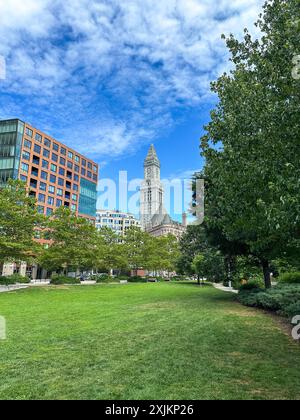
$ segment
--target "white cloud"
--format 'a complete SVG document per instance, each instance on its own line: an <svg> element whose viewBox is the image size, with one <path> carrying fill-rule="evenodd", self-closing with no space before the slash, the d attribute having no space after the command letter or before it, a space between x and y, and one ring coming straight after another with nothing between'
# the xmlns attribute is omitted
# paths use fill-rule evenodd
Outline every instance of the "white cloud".
<svg viewBox="0 0 300 420"><path fill-rule="evenodd" d="M252 28L264 0L220 0L214 3L209 0L164 0L159 2L151 0L0 0L0 52L7 60L7 79L0 87L5 96L5 102L1 105L0 114L5 115L9 111L19 112L22 107L22 118L36 120L40 126L62 136L62 140L76 144L100 156L110 157L119 156L156 137L158 133L172 125L172 112L174 108L196 106L202 101L209 99L209 83L227 68L227 51L219 35L232 32L241 37L245 26ZM14 94L20 95L18 99L22 104L13 105ZM89 136L81 134L89 127Z"/></svg>

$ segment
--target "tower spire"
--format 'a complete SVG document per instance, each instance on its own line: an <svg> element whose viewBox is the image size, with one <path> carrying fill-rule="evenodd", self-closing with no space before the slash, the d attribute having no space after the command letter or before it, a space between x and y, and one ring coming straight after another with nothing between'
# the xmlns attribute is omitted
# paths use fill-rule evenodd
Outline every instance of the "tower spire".
<svg viewBox="0 0 300 420"><path fill-rule="evenodd" d="M157 165L160 167L160 162L157 155L155 148L153 144L151 144L150 149L149 148L148 154L144 162L145 167L146 166Z"/></svg>

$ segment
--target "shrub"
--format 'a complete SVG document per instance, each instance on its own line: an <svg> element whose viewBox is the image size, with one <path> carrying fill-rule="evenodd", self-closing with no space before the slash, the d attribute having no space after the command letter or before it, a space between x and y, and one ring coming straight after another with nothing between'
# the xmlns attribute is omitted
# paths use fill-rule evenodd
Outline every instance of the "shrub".
<svg viewBox="0 0 300 420"><path fill-rule="evenodd" d="M294 272L292 273L287 273L283 274L279 277L279 281L280 283L293 284L300 284L300 272Z"/></svg>
<svg viewBox="0 0 300 420"><path fill-rule="evenodd" d="M241 290L238 296L238 300L243 304L247 306L257 307L275 312L281 315L291 317L300 314L300 285L296 284L281 284L269 290L254 289L250 290Z"/></svg>
<svg viewBox="0 0 300 420"><path fill-rule="evenodd" d="M258 296L257 295L262 292L261 291L260 289L255 289L251 291L245 290L240 291L238 295L238 299L243 305L253 307L257 307L258 305L258 299L257 301Z"/></svg>
<svg viewBox="0 0 300 420"><path fill-rule="evenodd" d="M297 315L300 315L300 301L297 302L289 305L283 310L285 311L282 311L282 315L287 316L287 317L292 318Z"/></svg>
<svg viewBox="0 0 300 420"><path fill-rule="evenodd" d="M73 278L61 275L53 275L51 279L51 284L56 285L65 285L80 284L80 279Z"/></svg>
<svg viewBox="0 0 300 420"><path fill-rule="evenodd" d="M249 290L262 289L264 288L264 284L263 280L259 279L256 278L256 279L249 280L246 284L243 284L239 286L239 288L241 291L246 290L251 291Z"/></svg>
<svg viewBox="0 0 300 420"><path fill-rule="evenodd" d="M96 281L98 284L103 283L108 283L114 280L113 279L113 278L107 274L102 274L104 275L93 275L91 278L92 281Z"/></svg>
<svg viewBox="0 0 300 420"><path fill-rule="evenodd" d="M0 285L4 285L8 286L9 285L13 285L17 283L23 284L27 284L31 282L27 276L24 277L19 274L13 274L13 275L5 277L6 276L0 277Z"/></svg>
<svg viewBox="0 0 300 420"><path fill-rule="evenodd" d="M9 277L2 276L1 278L0 276L0 285L2 285L6 286L11 285L16 283L14 280Z"/></svg>
<svg viewBox="0 0 300 420"><path fill-rule="evenodd" d="M22 276L19 274L15 274L9 277L10 280L13 280L13 284L15 283L26 284L30 283L30 279L26 276Z"/></svg>
<svg viewBox="0 0 300 420"><path fill-rule="evenodd" d="M137 276L134 276L132 277L128 277L127 279L119 278L119 280L128 280L129 283L146 283L148 279Z"/></svg>

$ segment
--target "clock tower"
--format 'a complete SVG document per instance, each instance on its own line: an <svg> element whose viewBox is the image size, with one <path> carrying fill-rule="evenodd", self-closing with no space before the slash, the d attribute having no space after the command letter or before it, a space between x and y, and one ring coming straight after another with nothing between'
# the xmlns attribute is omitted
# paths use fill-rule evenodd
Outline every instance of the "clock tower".
<svg viewBox="0 0 300 420"><path fill-rule="evenodd" d="M141 185L140 209L141 215L141 224L143 229L146 230L147 226L150 224L153 217L160 212L163 205L163 196L164 194L163 185L161 181L161 166L154 145L151 145L147 156L144 162L144 180Z"/></svg>

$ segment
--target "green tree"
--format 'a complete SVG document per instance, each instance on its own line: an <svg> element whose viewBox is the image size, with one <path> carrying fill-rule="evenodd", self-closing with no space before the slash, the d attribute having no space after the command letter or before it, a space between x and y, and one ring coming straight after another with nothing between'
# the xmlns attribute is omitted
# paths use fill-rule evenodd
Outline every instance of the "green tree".
<svg viewBox="0 0 300 420"><path fill-rule="evenodd" d="M98 234L97 247L97 268L103 269L111 274L114 269L119 270L123 270L128 269L128 262L126 256L125 248L119 236L111 229L105 227L100 230Z"/></svg>
<svg viewBox="0 0 300 420"><path fill-rule="evenodd" d="M192 268L194 272L197 276L199 286L201 283L201 277L203 278L205 275L205 259L204 255L199 254L194 257L192 264Z"/></svg>
<svg viewBox="0 0 300 420"><path fill-rule="evenodd" d="M300 113L299 102L300 82L293 77L293 58L299 46L299 2L295 0L274 0L266 2L263 14L257 24L263 34L261 40L253 40L246 29L244 41L240 42L232 36L226 41L232 56L234 68L230 75L224 74L212 87L213 91L219 95L219 104L211 114L212 122L206 127L207 135L202 138L202 151L206 161L205 174L210 181L206 197L206 222L208 226L221 232L228 241L243 244L249 248L249 253L260 260L264 275L266 288L271 286L270 271L270 261L279 256L299 253L299 236L300 231L299 218L300 203L299 188L300 171L299 162L299 129Z"/></svg>
<svg viewBox="0 0 300 420"><path fill-rule="evenodd" d="M148 233L144 232L139 228L135 227L132 227L127 230L126 235L124 239L124 250L127 261L130 269L135 271L141 269L149 270L153 269L153 256L151 251L153 248L153 239Z"/></svg>
<svg viewBox="0 0 300 420"><path fill-rule="evenodd" d="M39 246L34 239L35 230L38 226L41 218L37 213L35 199L29 196L25 186L21 181L10 180L7 185L0 190L0 263L2 264L9 260L16 261L32 262L35 258L39 250Z"/></svg>
<svg viewBox="0 0 300 420"><path fill-rule="evenodd" d="M179 273L184 274L192 275L194 272L192 265L195 256L204 252L208 247L208 243L206 234L205 229L203 225L188 225L186 233L182 237L179 243L180 254L177 263L177 269Z"/></svg>
<svg viewBox="0 0 300 420"><path fill-rule="evenodd" d="M176 271L177 262L180 256L179 244L177 239L174 235L170 234L166 236L161 237L156 240L156 248L158 251L158 264L162 271L167 271L170 278L170 273Z"/></svg>
<svg viewBox="0 0 300 420"><path fill-rule="evenodd" d="M49 271L62 271L66 273L79 270L81 271L91 269L95 267L97 260L95 257L97 254L97 232L93 224L83 218L78 217L66 208L62 207L55 212L48 222L47 229L47 237L51 242L50 246L43 252L39 260L40 265Z"/></svg>

